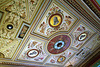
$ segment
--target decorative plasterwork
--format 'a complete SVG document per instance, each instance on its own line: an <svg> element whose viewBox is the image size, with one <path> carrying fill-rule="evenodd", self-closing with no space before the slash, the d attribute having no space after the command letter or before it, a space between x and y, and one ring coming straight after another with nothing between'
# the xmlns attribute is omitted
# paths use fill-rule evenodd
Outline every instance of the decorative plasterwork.
<svg viewBox="0 0 100 67"><path fill-rule="evenodd" d="M52 38L49 42L46 48L47 48L48 52L51 54L59 54L67 50L69 47L71 43L71 38L67 35L59 35L57 36Z"/></svg>
<svg viewBox="0 0 100 67"><path fill-rule="evenodd" d="M46 58L48 55L45 51L44 48L45 50L44 45L45 47L45 41L41 40L40 40L37 38L29 36L29 38L26 44L25 45L24 49L22 50L19 57L18 56L18 60L22 60L26 61L24 60L29 61L40 62L44 63L43 62Z"/></svg>
<svg viewBox="0 0 100 67"><path fill-rule="evenodd" d="M12 56L16 55L14 53L18 50L19 44L20 44L22 40L20 40L24 38L26 34L29 29L29 25L27 24L30 24L33 19L32 17L35 16L36 12L39 12L37 11L41 4L39 4L43 2L43 0L39 1L37 0L33 1L29 0L9 0L5 2L5 0L1 1L0 2L3 4L0 4L0 52L3 53L4 53L5 58L10 58L11 60ZM31 16L26 12L28 12L31 11L30 13L34 13L35 14L31 14ZM30 16L29 18L27 17ZM32 10L31 8L32 6ZM28 19L30 20L27 20ZM21 29L23 30L20 30Z"/></svg>
<svg viewBox="0 0 100 67"><path fill-rule="evenodd" d="M88 56L89 58L89 54L90 56L92 52L93 54L93 51L99 48L100 42L100 34L95 34L97 35L93 36L93 38L91 38L89 42L76 53L65 65L66 66L73 64L71 65L76 66L77 66L80 61L81 64L82 60L85 60Z"/></svg>
<svg viewBox="0 0 100 67"><path fill-rule="evenodd" d="M37 12L37 10L38 10L40 6L43 1L44 0L38 1L40 0L33 0L35 1L29 0L14 0L9 3L1 7L1 9L7 11L5 12L11 13L16 15L22 19L26 21L26 23L30 23L29 24L32 22L33 18L31 17L34 17Z"/></svg>
<svg viewBox="0 0 100 67"><path fill-rule="evenodd" d="M64 31L68 32L75 23L76 22L78 18L70 12L69 11L65 9L61 6L54 2L52 2L49 7L45 13L43 17L36 27L35 30L36 31L32 33L34 33L39 34L45 37L49 37L53 34L59 32Z"/></svg>
<svg viewBox="0 0 100 67"><path fill-rule="evenodd" d="M14 37L14 35L15 37L18 30L18 28L19 28L21 24L20 19L21 18L11 13L7 13L5 19L0 28L1 33L0 31L0 36L6 38L11 39L9 38L13 39ZM12 25L14 27L12 29L8 29L7 26L8 25ZM15 20L15 18L16 18L16 19Z"/></svg>
<svg viewBox="0 0 100 67"><path fill-rule="evenodd" d="M6 4L7 5L1 4L5 6L0 7L0 11L4 13L4 16L2 13L3 16L0 23L0 63L4 64L9 64L9 63L17 65L21 64L22 65L38 65L54 67L54 66L61 67L71 65L72 65L76 67L80 66L78 64L84 61L89 56L98 48L100 47L100 34L98 34L98 32L93 26L84 19L73 10L65 3L63 3L64 1L61 2L60 0L14 0L4 4ZM87 15L88 18L92 17L83 11L81 7L77 5L79 4L74 4L77 2L74 0L67 0L67 1L72 3L72 4L76 5L77 9L79 8L80 11ZM96 21L92 19L91 19L92 22ZM41 4L41 8L40 6ZM32 21L33 19L33 23Z"/></svg>
<svg viewBox="0 0 100 67"><path fill-rule="evenodd" d="M99 22L100 20L97 16L94 16L96 15L92 13L86 6L82 0L64 0L64 2L65 2L77 12L85 19L96 28L99 30L100 28L99 26L100 24ZM94 19L94 17L95 17L95 18Z"/></svg>
<svg viewBox="0 0 100 67"><path fill-rule="evenodd" d="M1 21L0 28L0 52L2 52L4 54L5 58L12 58L13 55L19 45L19 44L21 40L15 38L19 27L20 27L21 23L20 22L20 18L17 16L11 13L6 13L4 10L4 16L2 20L4 21L2 23ZM15 18L16 18L16 19L15 20Z"/></svg>
<svg viewBox="0 0 100 67"><path fill-rule="evenodd" d="M0 7L4 6L6 4L12 1L13 0L0 0Z"/></svg>
<svg viewBox="0 0 100 67"><path fill-rule="evenodd" d="M100 18L100 7L95 0L90 0L86 1L88 0L83 0L92 11Z"/></svg>
<svg viewBox="0 0 100 67"><path fill-rule="evenodd" d="M96 35L84 46L92 50L95 50L96 47L99 47L100 43L100 34L98 34Z"/></svg>
<svg viewBox="0 0 100 67"><path fill-rule="evenodd" d="M92 36L95 32L94 30L89 27L89 26L84 23L83 24L84 20L83 22L81 20L80 22L77 26L73 31L73 32L70 33L73 35L74 39L73 38L73 43L72 47L78 49Z"/></svg>
<svg viewBox="0 0 100 67"><path fill-rule="evenodd" d="M58 55L53 55L50 57L49 58L46 63L47 64L60 65L64 65L65 62L69 60L68 59L74 55L75 51L70 49L67 49L66 51Z"/></svg>
<svg viewBox="0 0 100 67"><path fill-rule="evenodd" d="M21 40L15 39L10 39L0 38L0 52L3 53L5 58L12 58L14 53L15 53L16 50L19 45L19 44Z"/></svg>

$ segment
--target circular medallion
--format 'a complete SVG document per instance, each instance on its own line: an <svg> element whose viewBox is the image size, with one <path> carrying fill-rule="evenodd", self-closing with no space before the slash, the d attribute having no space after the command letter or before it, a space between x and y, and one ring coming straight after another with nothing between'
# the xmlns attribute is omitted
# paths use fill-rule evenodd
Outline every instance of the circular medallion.
<svg viewBox="0 0 100 67"><path fill-rule="evenodd" d="M55 43L54 48L56 49L60 49L64 46L64 42L63 41L59 41Z"/></svg>
<svg viewBox="0 0 100 67"><path fill-rule="evenodd" d="M39 51L36 49L32 49L28 51L27 54L28 57L33 58L39 55Z"/></svg>
<svg viewBox="0 0 100 67"><path fill-rule="evenodd" d="M11 23L6 23L5 25L5 29L9 31L14 31L14 25Z"/></svg>
<svg viewBox="0 0 100 67"><path fill-rule="evenodd" d="M54 14L50 16L49 19L49 25L52 27L58 27L62 22L62 16L59 14Z"/></svg>
<svg viewBox="0 0 100 67"><path fill-rule="evenodd" d="M60 56L57 61L57 62L61 63L61 62L65 61L66 57L64 56Z"/></svg>
<svg viewBox="0 0 100 67"><path fill-rule="evenodd" d="M7 29L11 30L12 28L13 30L13 25L9 24L7 25Z"/></svg>
<svg viewBox="0 0 100 67"><path fill-rule="evenodd" d="M84 32L82 33L78 36L78 40L81 41L85 40L87 38L87 34L88 33Z"/></svg>
<svg viewBox="0 0 100 67"><path fill-rule="evenodd" d="M65 35L59 35L50 40L47 46L47 50L52 54L58 54L63 52L70 46L71 42L71 40L69 36Z"/></svg>

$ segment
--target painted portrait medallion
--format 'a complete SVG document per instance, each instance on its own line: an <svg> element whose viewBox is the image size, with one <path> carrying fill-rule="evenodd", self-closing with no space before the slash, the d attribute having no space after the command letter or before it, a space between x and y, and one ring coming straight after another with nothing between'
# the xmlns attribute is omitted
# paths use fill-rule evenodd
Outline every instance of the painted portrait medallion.
<svg viewBox="0 0 100 67"><path fill-rule="evenodd" d="M64 56L60 56L57 61L57 62L61 63L61 62L65 61L66 57Z"/></svg>
<svg viewBox="0 0 100 67"><path fill-rule="evenodd" d="M33 58L39 55L39 51L36 49L32 49L27 52L27 56L30 58Z"/></svg>
<svg viewBox="0 0 100 67"><path fill-rule="evenodd" d="M88 33L84 32L82 33L78 36L78 40L81 41L85 40L87 38L87 34Z"/></svg>
<svg viewBox="0 0 100 67"><path fill-rule="evenodd" d="M59 14L54 14L50 16L49 19L49 25L52 27L58 27L62 22L62 16Z"/></svg>
<svg viewBox="0 0 100 67"><path fill-rule="evenodd" d="M47 51L48 49L49 53L54 54L58 54L63 52L70 46L71 42L71 40L69 36L67 35L59 35L55 37L50 40L47 46Z"/></svg>

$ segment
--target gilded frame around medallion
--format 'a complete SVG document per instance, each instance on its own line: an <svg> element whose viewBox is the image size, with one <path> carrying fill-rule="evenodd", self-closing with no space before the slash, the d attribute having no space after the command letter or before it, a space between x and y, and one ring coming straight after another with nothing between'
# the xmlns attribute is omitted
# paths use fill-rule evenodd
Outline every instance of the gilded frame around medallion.
<svg viewBox="0 0 100 67"><path fill-rule="evenodd" d="M60 63L65 61L66 59L66 57L65 56L61 56L57 59L57 63L58 62ZM60 60L59 62L60 58L64 58L61 62Z"/></svg>
<svg viewBox="0 0 100 67"><path fill-rule="evenodd" d="M46 46L45 45L46 51L47 53L52 55L56 55L58 54L53 54L48 51L47 47L50 41L55 37L61 35L67 35L70 39L71 41L68 47L65 51L58 53L59 54L63 53L64 52L69 49L70 49L72 42L72 36L71 38L70 34L60 33L62 34L58 34L54 36L50 37L50 38Z"/></svg>
<svg viewBox="0 0 100 67"><path fill-rule="evenodd" d="M27 54L28 57L31 58L37 57L39 55L39 51L36 49L32 49L28 51ZM29 52L31 51L34 50L38 52L36 56L31 57L30 55L29 57Z"/></svg>
<svg viewBox="0 0 100 67"><path fill-rule="evenodd" d="M61 25L62 21L62 16L60 14L56 13L57 14L54 14L49 17L49 25L52 27L57 27ZM54 21L53 24L51 20L53 16L55 16L56 15L61 18L58 19L58 23L55 25L54 26ZM53 19L54 19L54 18L53 17ZM59 21L60 21L60 22L59 23Z"/></svg>
<svg viewBox="0 0 100 67"><path fill-rule="evenodd" d="M85 32L84 32L80 34L77 39L79 40L77 41L84 41L88 36L89 35ZM86 37L85 38L81 40L79 39L82 34L86 34Z"/></svg>
<svg viewBox="0 0 100 67"><path fill-rule="evenodd" d="M69 47L71 43L71 39L70 36L66 35L59 35L54 37L50 40L49 41L47 47L48 52L51 54L59 54L67 50ZM63 41L64 43L63 47L61 49L57 49L52 46L55 46L56 43L60 41Z"/></svg>

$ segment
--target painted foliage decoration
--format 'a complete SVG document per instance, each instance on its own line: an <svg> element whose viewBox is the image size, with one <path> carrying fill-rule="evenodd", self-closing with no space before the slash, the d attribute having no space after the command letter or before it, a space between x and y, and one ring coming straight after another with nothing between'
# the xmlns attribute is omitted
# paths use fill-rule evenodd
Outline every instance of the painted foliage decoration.
<svg viewBox="0 0 100 67"><path fill-rule="evenodd" d="M0 51L4 53L5 57L10 58L11 58L13 54L19 45L19 44L21 40L18 40L16 37L19 30L21 26L23 20L26 21L28 21L33 20L29 18L33 17L33 13L36 8L37 6L36 7L38 0L6 0L6 2L5 1L5 0L2 1L0 1L0 47ZM23 38L25 35L29 27L28 26L24 26L18 37L21 38ZM27 13L31 13L30 12L32 13L31 16ZM2 19L3 15L4 13L4 18ZM31 23L29 22L23 22L26 23ZM3 22L1 22L1 20L3 20ZM4 4L1 3L5 2ZM30 8L29 7L32 7L32 9ZM40 4L42 2L41 0ZM9 47L9 48L6 47L10 46ZM27 5L28 7L26 7ZM28 20L29 19L31 20Z"/></svg>
<svg viewBox="0 0 100 67"><path fill-rule="evenodd" d="M71 50L72 49L67 49L66 51L62 53L57 55L53 55L48 59L47 64L52 64L63 65L73 54L74 56L75 51Z"/></svg>
<svg viewBox="0 0 100 67"><path fill-rule="evenodd" d="M2 9L9 13L10 13L14 14L18 16L22 19L26 20L28 22L26 23L31 23L31 19L32 21L31 17L32 18L35 11L38 3L40 1L36 0L14 0L12 1L1 8ZM38 6L40 6L39 4Z"/></svg>
<svg viewBox="0 0 100 67"><path fill-rule="evenodd" d="M42 43L42 41L37 40L33 38L30 38L26 46L25 47L25 48L22 52L19 57L19 60L26 60L30 61L43 62L47 56L48 55L44 52L43 47L44 43Z"/></svg>
<svg viewBox="0 0 100 67"><path fill-rule="evenodd" d="M5 0L0 0L0 4L4 3L5 2L7 1Z"/></svg>
<svg viewBox="0 0 100 67"><path fill-rule="evenodd" d="M16 15L23 19L26 19L27 14L26 13L26 5L25 0L14 0L12 1L5 6L1 8L6 10L4 11L8 11L6 12L14 14Z"/></svg>
<svg viewBox="0 0 100 67"><path fill-rule="evenodd" d="M5 56L7 58L11 58L12 57L14 53L17 48L18 44L19 46L20 40L16 39L8 39L0 38L0 52L2 52Z"/></svg>
<svg viewBox="0 0 100 67"><path fill-rule="evenodd" d="M33 15L33 12L37 11L36 10L37 4L38 4L39 0L28 0L29 12L28 17L29 15L29 21ZM40 5L38 5L38 6L39 6Z"/></svg>
<svg viewBox="0 0 100 67"><path fill-rule="evenodd" d="M20 21L20 17L17 16L11 13L8 13L7 12L6 17L0 28L0 36L4 38L13 39L17 32L20 25L21 25Z"/></svg>
<svg viewBox="0 0 100 67"><path fill-rule="evenodd" d="M72 9L69 8L71 7L67 5L69 4L64 3L64 1L58 0L0 0L0 61L2 61L2 63L14 64L23 65L36 65L49 66L53 67L55 66L59 67L68 66L75 66L81 62L82 60L82 62L89 56L90 56L95 49L99 48L100 42L100 33L98 34L96 34L100 31L98 31L91 25L84 18L81 17L84 17L78 14ZM99 21L96 18L92 21L95 22L96 20ZM70 3L74 3L74 1L70 0L73 1ZM91 16L90 20L92 18ZM82 0L84 1L86 0ZM94 0L90 0L92 1ZM33 28L33 32L32 30Z"/></svg>
<svg viewBox="0 0 100 67"><path fill-rule="evenodd" d="M89 28L84 24L79 24L79 25L76 29L72 34L74 37L73 44L72 48L73 47L77 49L79 49L86 41L88 39L94 34L94 31Z"/></svg>
<svg viewBox="0 0 100 67"><path fill-rule="evenodd" d="M95 50L95 48L99 47L100 43L100 42L99 38L100 40L100 34L96 34L93 38L91 38L89 42L82 48L68 61L65 65L66 66L67 66L71 64L74 66L75 66L80 62L85 59L91 55L93 50Z"/></svg>
<svg viewBox="0 0 100 67"><path fill-rule="evenodd" d="M70 59L68 61L65 65L66 66L72 65L75 66L80 62L85 59L87 58L87 55L88 57L91 53L91 49L84 47L81 49Z"/></svg>
<svg viewBox="0 0 100 67"><path fill-rule="evenodd" d="M5 56L6 58L10 58L14 55L13 54L17 48L20 42L21 41L15 38L16 36L16 34L21 23L20 22L20 18L17 16L11 13L6 13L6 16L4 22L3 21L0 27L0 52L2 52ZM15 18L16 18L16 19L15 20Z"/></svg>
<svg viewBox="0 0 100 67"><path fill-rule="evenodd" d="M41 22L37 27L35 30L36 32L44 36L48 37L52 34L56 32L63 31L68 31L70 28L74 23L77 19L75 18L77 17L72 18L74 17L68 13L67 13L62 9L58 6L56 4L52 3L53 4L49 7L48 12L47 12L45 17L43 18L42 18Z"/></svg>

